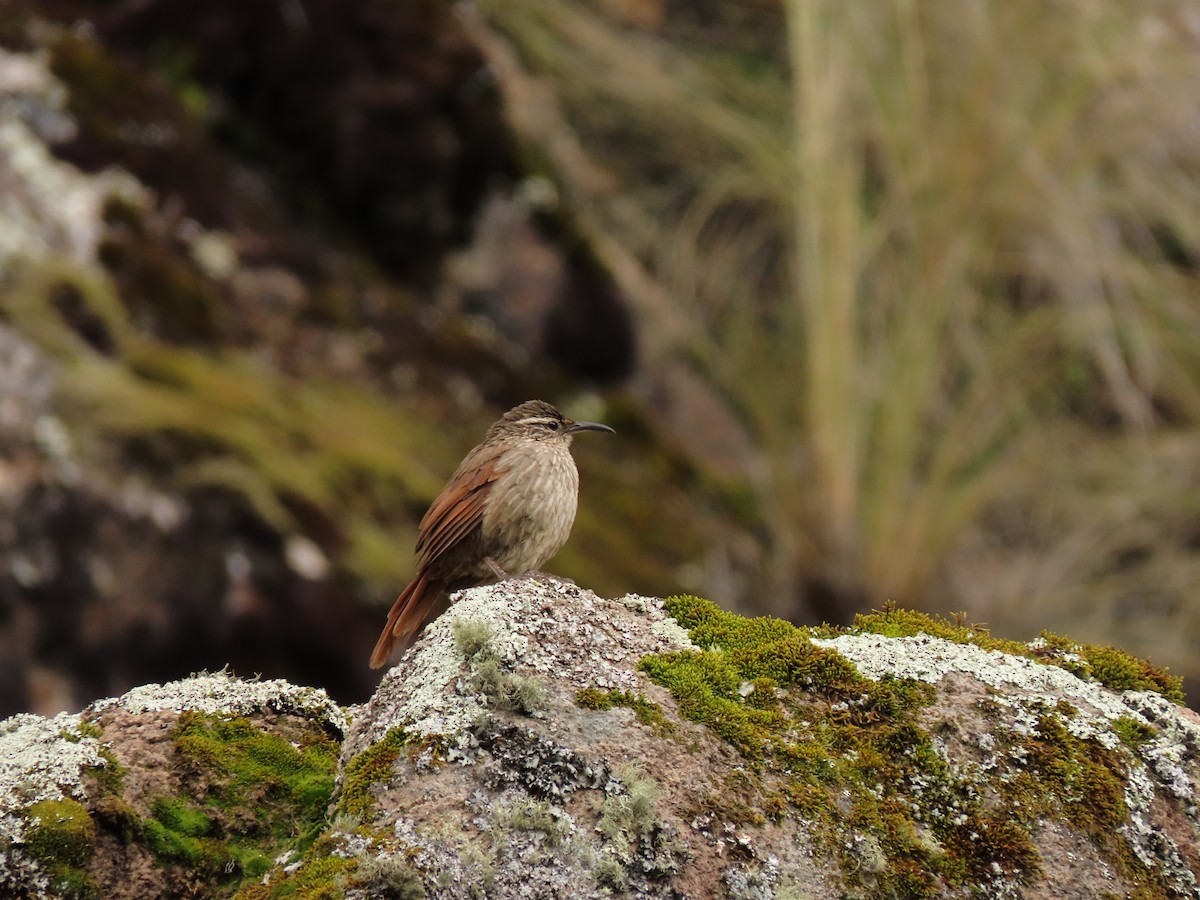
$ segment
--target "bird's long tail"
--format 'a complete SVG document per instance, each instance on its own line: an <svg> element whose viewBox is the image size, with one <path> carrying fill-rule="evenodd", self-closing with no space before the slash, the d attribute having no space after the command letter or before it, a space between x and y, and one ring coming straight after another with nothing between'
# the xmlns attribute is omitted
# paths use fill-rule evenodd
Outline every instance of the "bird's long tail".
<svg viewBox="0 0 1200 900"><path fill-rule="evenodd" d="M441 582L429 579L428 574L420 570L416 577L403 589L390 610L386 624L376 644L370 659L370 668L379 668L386 664L397 645L406 646L420 629L437 603L442 597L444 590Z"/></svg>

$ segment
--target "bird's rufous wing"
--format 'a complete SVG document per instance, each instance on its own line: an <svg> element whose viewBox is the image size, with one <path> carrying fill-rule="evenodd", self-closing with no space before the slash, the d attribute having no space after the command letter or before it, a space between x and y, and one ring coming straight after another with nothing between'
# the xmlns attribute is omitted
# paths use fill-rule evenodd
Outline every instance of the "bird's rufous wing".
<svg viewBox="0 0 1200 900"><path fill-rule="evenodd" d="M504 471L496 466L496 460L492 459L456 475L436 499L421 521L418 532L417 549L419 567L424 570L435 560L466 537L474 529L482 524L488 486Z"/></svg>
<svg viewBox="0 0 1200 900"><path fill-rule="evenodd" d="M436 560L482 524L488 485L504 471L497 468L493 459L473 466L468 462L463 465L435 500L420 523L417 542L418 570L413 580L401 593L393 605L370 660L371 668L378 668L385 664L397 645L406 645L420 629L448 586L447 580L456 576L443 573L432 574L430 568Z"/></svg>

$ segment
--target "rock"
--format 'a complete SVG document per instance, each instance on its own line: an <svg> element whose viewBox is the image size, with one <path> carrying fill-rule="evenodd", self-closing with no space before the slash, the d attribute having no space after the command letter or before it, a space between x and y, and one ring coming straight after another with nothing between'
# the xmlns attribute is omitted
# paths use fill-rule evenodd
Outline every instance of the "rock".
<svg viewBox="0 0 1200 900"><path fill-rule="evenodd" d="M1048 635L1028 645L992 639L986 632L895 609L860 618L851 629L802 629L777 619L743 619L695 597L604 599L568 582L537 575L463 592L384 678L369 704L343 712L319 690L216 674L140 688L69 717L19 716L0 724L0 894L61 897L235 896L244 900L284 897L520 898L1199 897L1200 819L1195 804L1200 717L1180 705L1179 680L1120 652Z"/></svg>
<svg viewBox="0 0 1200 900"><path fill-rule="evenodd" d="M262 875L286 847L322 822L332 788L337 748L347 721L323 691L275 681L245 681L221 674L196 676L168 685L144 685L119 698L101 701L78 715L65 713L51 719L25 714L0 722L0 895L22 897L159 898L169 896L211 896L225 886Z"/></svg>

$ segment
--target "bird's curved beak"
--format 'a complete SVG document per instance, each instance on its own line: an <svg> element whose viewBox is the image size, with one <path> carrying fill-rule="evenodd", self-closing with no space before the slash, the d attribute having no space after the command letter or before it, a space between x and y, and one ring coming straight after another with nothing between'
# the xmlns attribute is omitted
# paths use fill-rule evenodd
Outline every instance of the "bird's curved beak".
<svg viewBox="0 0 1200 900"><path fill-rule="evenodd" d="M567 433L574 433L588 430L615 433L614 429L606 425L600 423L583 421L584 422L573 422L567 429Z"/></svg>

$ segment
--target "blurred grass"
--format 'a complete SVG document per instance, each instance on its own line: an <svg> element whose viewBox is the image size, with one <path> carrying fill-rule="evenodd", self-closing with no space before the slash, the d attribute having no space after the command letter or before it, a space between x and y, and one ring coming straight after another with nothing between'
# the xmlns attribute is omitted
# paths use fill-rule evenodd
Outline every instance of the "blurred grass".
<svg viewBox="0 0 1200 900"><path fill-rule="evenodd" d="M1189 113L1200 84L1200 21L1185 2L1054 4L1025 0L940 3L796 0L655 7L659 16L622 17L622 6L548 0L481 0L477 29L533 162L558 182L566 213L602 256L636 306L651 347L695 369L736 414L760 453L746 468L768 553L752 593L770 595L773 609L796 615L820 592L842 609L885 601L970 611L1031 632L1077 615L1091 640L1121 640L1119 605L1137 609L1139 595L1169 593L1153 614L1197 631L1197 601L1186 577L1200 552L1200 286L1200 125ZM1024 578L1006 577L1004 560L1020 561Z"/></svg>

